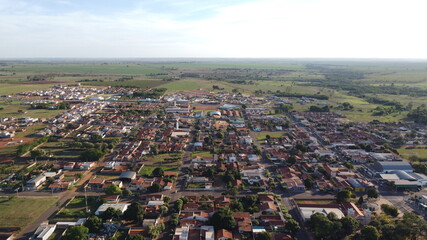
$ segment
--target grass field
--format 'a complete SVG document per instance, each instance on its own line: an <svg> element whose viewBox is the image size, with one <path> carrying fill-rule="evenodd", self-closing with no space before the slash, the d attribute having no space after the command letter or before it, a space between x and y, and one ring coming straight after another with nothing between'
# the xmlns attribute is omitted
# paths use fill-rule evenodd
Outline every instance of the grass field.
<svg viewBox="0 0 427 240"><path fill-rule="evenodd" d="M150 176L151 178L153 170L159 167L160 168L161 168L165 171L177 171L179 170L179 166L175 165L146 165L141 169L142 170L138 173L145 176Z"/></svg>
<svg viewBox="0 0 427 240"><path fill-rule="evenodd" d="M10 95L27 91L40 90L47 89L53 86L55 84L5 84L1 83L0 86L0 95Z"/></svg>
<svg viewBox="0 0 427 240"><path fill-rule="evenodd" d="M182 158L182 154L176 153L172 153L170 154L161 154L152 156L147 159L148 161L159 162L176 162L181 160Z"/></svg>
<svg viewBox="0 0 427 240"><path fill-rule="evenodd" d="M206 158L212 158L213 156L213 154L207 151L194 151L196 152L192 152L192 156L193 158L199 156L197 157Z"/></svg>
<svg viewBox="0 0 427 240"><path fill-rule="evenodd" d="M427 159L427 150L425 147L424 149L418 148L409 149L407 148L399 148L397 150L401 156L405 159L409 159L412 155L413 156L420 158Z"/></svg>
<svg viewBox="0 0 427 240"><path fill-rule="evenodd" d="M283 132L256 132L256 137L258 141L262 141L265 140L267 135L268 135L272 138L278 138L282 136L283 136Z"/></svg>
<svg viewBox="0 0 427 240"><path fill-rule="evenodd" d="M47 198L31 197L33 198L16 197L12 199L5 198L1 197L0 200L0 227L20 227L22 228L36 220L40 215L50 207L53 206L58 199L56 198Z"/></svg>
<svg viewBox="0 0 427 240"><path fill-rule="evenodd" d="M50 118L64 112L66 110L59 110L37 109L29 109L29 105L21 105L18 103L9 104L2 102L4 103L0 103L0 107L4 108L2 109L4 110L0 110L0 117L17 117L15 118L24 117L45 118Z"/></svg>

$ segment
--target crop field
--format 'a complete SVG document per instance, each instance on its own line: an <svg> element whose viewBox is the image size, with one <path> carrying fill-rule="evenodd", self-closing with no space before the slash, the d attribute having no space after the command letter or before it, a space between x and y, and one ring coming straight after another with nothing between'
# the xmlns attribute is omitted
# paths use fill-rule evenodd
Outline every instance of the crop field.
<svg viewBox="0 0 427 240"><path fill-rule="evenodd" d="M57 201L57 198L35 197L18 197L10 198L2 197L0 200L0 227L20 227L22 228L36 220L37 218Z"/></svg>

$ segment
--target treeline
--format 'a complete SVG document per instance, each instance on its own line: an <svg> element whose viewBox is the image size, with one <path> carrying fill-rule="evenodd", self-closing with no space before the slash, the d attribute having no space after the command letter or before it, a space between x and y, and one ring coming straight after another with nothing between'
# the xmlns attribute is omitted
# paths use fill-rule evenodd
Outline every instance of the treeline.
<svg viewBox="0 0 427 240"><path fill-rule="evenodd" d="M411 111L407 114L407 117L417 123L426 124L427 124L427 109L425 105L422 105Z"/></svg>
<svg viewBox="0 0 427 240"><path fill-rule="evenodd" d="M19 156L20 156L32 150L37 146L48 141L49 138L46 136L35 140L31 142L26 143L18 146L17 148L16 155Z"/></svg>
<svg viewBox="0 0 427 240"><path fill-rule="evenodd" d="M46 103L32 104L30 105L30 109L54 109L58 110L62 109L67 110L65 109L70 109L70 103L66 102L62 102L57 105L52 104L50 103ZM54 106L54 108L51 107Z"/></svg>
<svg viewBox="0 0 427 240"><path fill-rule="evenodd" d="M274 95L278 97L288 97L303 98L301 97L310 98L314 98L322 100L328 100L329 98L328 96L324 95L317 94L313 94L295 93L289 93L277 91Z"/></svg>
<svg viewBox="0 0 427 240"><path fill-rule="evenodd" d="M139 92L135 92L133 93L133 97L138 98L153 98L151 99L159 98L165 93L167 89L165 88L155 88L148 91Z"/></svg>

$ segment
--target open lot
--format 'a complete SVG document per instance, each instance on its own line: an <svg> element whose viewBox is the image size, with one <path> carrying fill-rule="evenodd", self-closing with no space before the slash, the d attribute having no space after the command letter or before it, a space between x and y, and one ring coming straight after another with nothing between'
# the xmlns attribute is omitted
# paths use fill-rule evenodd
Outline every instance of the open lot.
<svg viewBox="0 0 427 240"><path fill-rule="evenodd" d="M10 199L3 196L0 200L0 227L24 227L31 223L50 207L55 204L58 199L57 198L35 197L15 197Z"/></svg>
<svg viewBox="0 0 427 240"><path fill-rule="evenodd" d="M66 207L61 210L55 217L52 221L69 221L76 220L80 218L84 218L90 216L91 214L90 212L95 212L98 207L102 204L98 197L90 196L87 197L88 207L89 212L86 212L86 208L85 197L83 196L79 196L74 198L73 198Z"/></svg>
<svg viewBox="0 0 427 240"><path fill-rule="evenodd" d="M179 170L179 166L175 165L145 165L141 170L139 173L145 176L152 176L152 173L154 169L158 168L158 167L163 169L165 172L168 171L177 171Z"/></svg>

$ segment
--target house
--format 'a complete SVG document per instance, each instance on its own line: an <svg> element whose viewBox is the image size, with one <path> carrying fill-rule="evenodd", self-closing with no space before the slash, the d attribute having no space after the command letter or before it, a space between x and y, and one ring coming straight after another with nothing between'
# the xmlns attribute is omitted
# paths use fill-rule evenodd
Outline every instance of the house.
<svg viewBox="0 0 427 240"><path fill-rule="evenodd" d="M251 234L253 229L252 228L252 223L251 219L250 214L249 212L235 212L234 214L233 212L233 217L236 221L237 222L237 226L239 233L247 233Z"/></svg>
<svg viewBox="0 0 427 240"><path fill-rule="evenodd" d="M86 187L91 189L93 191L98 190L102 190L102 188L106 180L101 178L92 178L94 179L90 179Z"/></svg>
<svg viewBox="0 0 427 240"><path fill-rule="evenodd" d="M123 213L122 214L127 210L127 208L131 205L127 203L107 203L103 204L96 210L95 215L98 216L102 215L107 209L111 207L112 208L117 209L115 210L119 210Z"/></svg>
<svg viewBox="0 0 427 240"><path fill-rule="evenodd" d="M126 171L121 173L119 178L124 181L129 181L129 182L135 179L136 179L136 172L130 171Z"/></svg>
<svg viewBox="0 0 427 240"><path fill-rule="evenodd" d="M270 202L265 202L267 203L261 203L259 206L260 211L262 212L269 213L273 213L277 212L278 209L277 208L275 204Z"/></svg>
<svg viewBox="0 0 427 240"><path fill-rule="evenodd" d="M219 240L232 240L233 238L233 233L225 229L220 229L222 230L217 230L216 233L216 239Z"/></svg>
<svg viewBox="0 0 427 240"><path fill-rule="evenodd" d="M71 182L60 181L60 182L53 183L49 185L49 190L54 191L52 192L59 191L64 191L68 189L71 185Z"/></svg>
<svg viewBox="0 0 427 240"><path fill-rule="evenodd" d="M270 203L274 204L275 201L274 196L270 195L259 195L258 198L260 203Z"/></svg>
<svg viewBox="0 0 427 240"><path fill-rule="evenodd" d="M42 175L37 175L39 176L34 177L28 181L27 180L26 187L29 190L34 190L36 189L46 181L46 176Z"/></svg>

